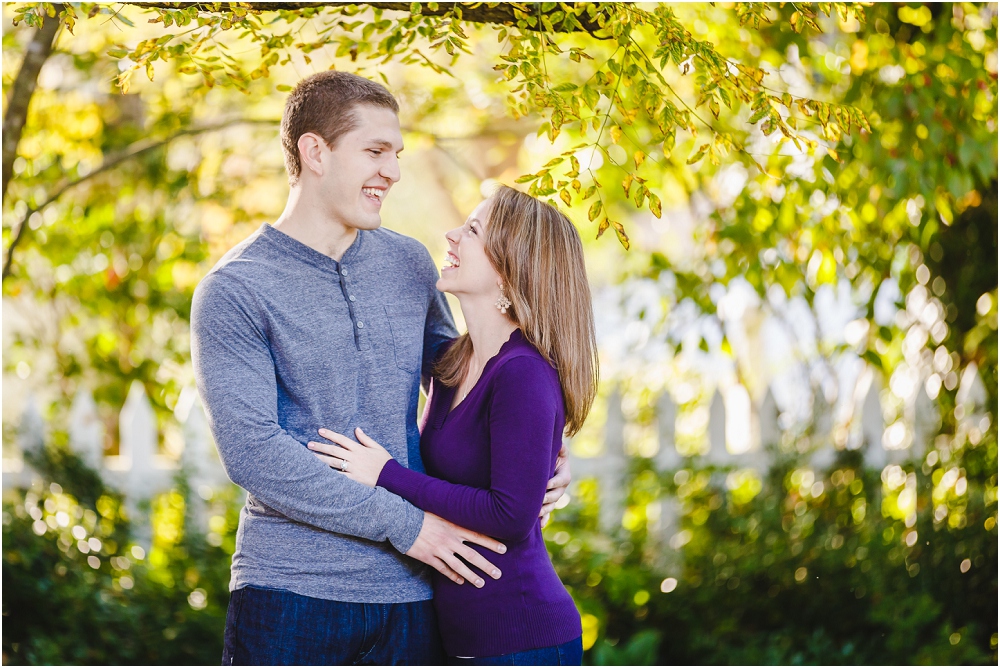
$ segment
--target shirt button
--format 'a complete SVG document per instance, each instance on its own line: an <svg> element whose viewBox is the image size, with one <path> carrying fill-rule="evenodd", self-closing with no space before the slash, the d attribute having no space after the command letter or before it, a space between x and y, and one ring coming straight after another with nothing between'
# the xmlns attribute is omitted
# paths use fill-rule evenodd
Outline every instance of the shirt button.
<svg viewBox="0 0 1000 668"><path fill-rule="evenodd" d="M357 327L360 329L364 328L364 323L360 321L357 323Z"/></svg>
<svg viewBox="0 0 1000 668"><path fill-rule="evenodd" d="M348 275L346 274L348 273L346 268L342 268L341 270L341 274L344 276Z"/></svg>
<svg viewBox="0 0 1000 668"><path fill-rule="evenodd" d="M356 300L355 296L351 295L350 297L349 295L349 299L351 302L355 302Z"/></svg>

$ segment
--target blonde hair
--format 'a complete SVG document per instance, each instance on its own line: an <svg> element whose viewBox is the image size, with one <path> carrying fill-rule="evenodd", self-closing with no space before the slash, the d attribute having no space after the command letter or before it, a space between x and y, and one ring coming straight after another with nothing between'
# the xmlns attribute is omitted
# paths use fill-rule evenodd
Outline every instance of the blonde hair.
<svg viewBox="0 0 1000 668"><path fill-rule="evenodd" d="M582 427L597 392L598 366L594 320L581 240L575 227L566 216L553 206L502 184L493 192L484 243L487 257L503 283L504 291L511 302L506 315L521 329L524 336L557 371L566 409L565 433L571 437ZM435 367L435 376L446 386L453 387L460 384L467 370L473 349L471 340L466 332L451 346Z"/></svg>

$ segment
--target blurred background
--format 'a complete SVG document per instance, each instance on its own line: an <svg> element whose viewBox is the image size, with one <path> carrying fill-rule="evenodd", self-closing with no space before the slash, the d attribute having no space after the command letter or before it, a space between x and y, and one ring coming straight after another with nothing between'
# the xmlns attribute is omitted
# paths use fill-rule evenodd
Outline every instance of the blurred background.
<svg viewBox="0 0 1000 668"><path fill-rule="evenodd" d="M808 117L792 128L814 145L789 139L740 103L712 109L702 63L695 57L654 70L713 136L737 136L741 151L701 150L698 132L682 128L666 143L649 115L617 102L615 58L624 42L551 29L542 68L550 81L582 86L595 71L614 92L598 99L611 130L593 142L522 101L505 57L515 48L501 25L457 21L456 55L443 38L418 57L379 56L382 14L366 5L331 18L322 9L258 14L274 35L265 43L233 30L207 40L193 65L177 59L139 64L141 53L201 28L138 6L75 3L68 6L3 4L3 663L215 664L219 661L241 491L224 477L193 383L188 334L192 289L226 250L281 213L288 190L277 131L287 88L310 73L336 66L384 81L400 101L405 144L401 179L382 209L384 226L419 239L443 262L444 238L498 182L511 184L571 154L584 189L600 181L603 213L623 228L601 236L590 202L555 200L579 226L593 290L601 359L601 392L583 431L572 440L574 483L545 533L554 563L583 614L585 661L594 664L997 664L997 4L884 3L849 14L794 5L606 5L599 11L635 25L635 49L657 49L640 12L678 21L687 44L710 43L727 58L761 68L769 94L850 106L863 112L870 129L831 133ZM231 63L263 64L245 79L227 74ZM633 175L658 198L630 193ZM570 12L563 4L538 3L537 12ZM420 29L417 46L441 36ZM558 56L582 48L591 58Z"/></svg>

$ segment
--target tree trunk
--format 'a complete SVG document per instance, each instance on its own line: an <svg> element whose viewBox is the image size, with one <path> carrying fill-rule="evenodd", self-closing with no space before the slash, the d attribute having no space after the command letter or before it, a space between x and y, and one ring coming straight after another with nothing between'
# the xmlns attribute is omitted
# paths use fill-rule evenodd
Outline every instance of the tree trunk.
<svg viewBox="0 0 1000 668"><path fill-rule="evenodd" d="M52 52L56 35L60 26L59 13L64 9L61 4L55 5L56 17L45 17L42 29L37 29L26 50L22 64L12 87L3 123L2 190L2 198L6 198L6 191L10 180L19 142L27 117L28 108L37 84L38 75L43 65Z"/></svg>

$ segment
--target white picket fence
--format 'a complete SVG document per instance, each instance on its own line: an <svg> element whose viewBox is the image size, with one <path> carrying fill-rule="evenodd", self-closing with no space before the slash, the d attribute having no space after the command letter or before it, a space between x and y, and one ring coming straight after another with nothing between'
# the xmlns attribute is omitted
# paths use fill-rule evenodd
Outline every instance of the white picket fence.
<svg viewBox="0 0 1000 668"><path fill-rule="evenodd" d="M937 407L921 389L912 402L904 407L902 420L886 425L880 397L881 385L876 374L869 370L860 377L852 411L846 422L836 425L830 415L817 414L813 416L815 430L811 442L823 444L808 454L808 464L817 470L833 465L836 455L831 432L837 426L849 430L845 448L862 451L866 466L880 471L911 459L921 461L928 452L937 424ZM716 391L709 406L708 448L699 459L701 464L754 470L761 475L768 470L771 460L764 446L779 445L783 435L779 423L779 411L772 392L769 388L762 402L750 408L749 423L727 425L727 405L721 392ZM601 501L600 524L607 532L621 525L624 507L624 478L628 465L625 435L630 429L617 392L608 400L608 412L603 435L604 451L596 457L572 457L574 479L595 478L598 482ZM957 397L961 436L982 425L985 414L986 391L975 365L971 363L962 374ZM657 403L656 431L659 437L659 446L653 460L659 470L676 470L690 463L680 456L675 445L676 405L665 392ZM658 502L654 527L661 536L669 535L677 517L677 507L671 498ZM734 443L749 447L736 454ZM738 433L745 428L751 433Z"/></svg>
<svg viewBox="0 0 1000 668"><path fill-rule="evenodd" d="M173 414L183 434L183 455L178 459L159 453L160 436L157 420L142 383L135 381L131 386L119 416L119 455L105 456L105 428L92 395L87 389L80 389L71 404L67 428L71 447L82 460L101 474L104 481L124 494L128 516L133 522L137 542L148 547L152 537L147 514L149 500L174 488L177 474L184 468L192 492L189 499L191 514L203 529L207 528L208 511L207 502L217 490L230 484L219 459L200 400L194 388L185 388L178 400ZM48 428L33 397L29 397L18 428L17 451L3 460L3 490L31 487L39 476L24 461L24 452L38 452L46 441Z"/></svg>
<svg viewBox="0 0 1000 668"><path fill-rule="evenodd" d="M148 543L150 534L144 503L173 487L178 469L184 467L188 476L193 515L200 524L206 524L206 502L216 490L230 484L220 462L195 388L184 389L173 413L183 433L183 452L179 460L159 453L159 433L154 413L142 384L133 382L119 416L120 452L115 456L104 456L105 430L91 393L81 389L71 404L68 430L72 449L126 497L128 513L135 523L138 541ZM845 448L862 449L867 465L877 470L911 459L923 458L929 445L937 409L923 391L917 392L915 401L904 409L903 420L888 426L884 422L878 379L870 371L862 380L860 396L855 396L854 409L844 425L849 434ZM779 443L782 437L778 408L770 389L759 406L739 407L748 422L727 425L727 403L717 390L709 408L708 449L699 459L704 464L766 471L770 462L764 446ZM603 437L603 452L595 457L573 456L572 467L575 479L597 478L601 497L601 524L608 531L621 524L624 507L624 478L628 463L625 440L629 429L617 390L609 398ZM29 398L18 428L19 453L3 459L3 488L29 487L37 475L25 465L22 453L36 451L45 443L47 427L34 400ZM677 408L666 392L657 403L655 430L659 441L653 460L659 469L670 470L686 465L675 446L674 436ZM984 415L985 389L974 364L963 372L957 397L962 415L960 430L979 424ZM829 431L814 435L814 442L827 444L811 453L810 464L817 469L832 464L835 455ZM657 524L663 532L672 527L676 514L670 499L665 499ZM835 427L829 416L814 415L818 431ZM731 401L748 401L747 392L727 393ZM746 448L734 455L734 442Z"/></svg>

